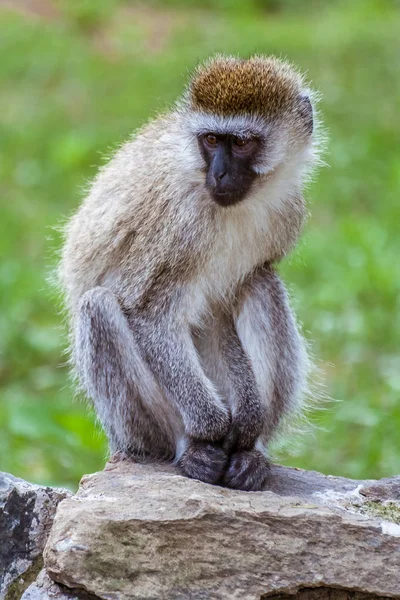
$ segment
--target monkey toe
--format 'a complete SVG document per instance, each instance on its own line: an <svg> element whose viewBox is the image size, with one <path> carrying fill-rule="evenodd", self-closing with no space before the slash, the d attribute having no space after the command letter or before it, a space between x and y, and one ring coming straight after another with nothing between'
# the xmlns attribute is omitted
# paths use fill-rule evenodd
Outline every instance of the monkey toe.
<svg viewBox="0 0 400 600"><path fill-rule="evenodd" d="M269 472L269 463L265 456L260 452L255 449L250 451L243 451L235 452L230 458L228 467L223 479L223 485L235 489L246 491L258 491L262 490L266 482Z"/></svg>
<svg viewBox="0 0 400 600"><path fill-rule="evenodd" d="M190 478L197 479L206 483L215 484L220 480L227 463L228 458L222 448L206 442L193 442L184 453L178 462L178 466L184 475Z"/></svg>

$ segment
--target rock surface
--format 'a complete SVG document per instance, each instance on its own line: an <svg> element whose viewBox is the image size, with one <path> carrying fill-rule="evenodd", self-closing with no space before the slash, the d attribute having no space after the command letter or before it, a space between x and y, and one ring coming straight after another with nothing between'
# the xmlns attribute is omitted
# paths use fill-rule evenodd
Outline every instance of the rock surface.
<svg viewBox="0 0 400 600"><path fill-rule="evenodd" d="M84 477L78 494L60 503L44 555L47 572L51 578L77 594L85 593L106 600L206 600L231 599L250 600L298 598L304 600L360 600L375 598L400 598L400 478L360 482L275 466L266 491L254 493L238 492L180 477L172 468L136 464L115 459L103 472Z"/></svg>
<svg viewBox="0 0 400 600"><path fill-rule="evenodd" d="M71 494L67 491L34 485L5 473L0 473L0 598L9 600L19 599L23 591L36 576L43 564L42 554L53 520L58 503L64 498Z"/></svg>
<svg viewBox="0 0 400 600"><path fill-rule="evenodd" d="M58 584L51 580L44 569L39 574L35 582L32 583L26 590L20 600L85 600L89 597L83 592L70 590Z"/></svg>
<svg viewBox="0 0 400 600"><path fill-rule="evenodd" d="M86 592L81 589L70 589L63 585L57 583L50 578L45 569L41 569L37 578L25 591L21 597L21 600L99 600L98 597ZM322 600L329 600L325 596ZM364 598L356 599L354 600L364 600ZM313 598L309 600L321 600ZM294 600L291 595L291 600ZM343 600L341 598L337 600Z"/></svg>

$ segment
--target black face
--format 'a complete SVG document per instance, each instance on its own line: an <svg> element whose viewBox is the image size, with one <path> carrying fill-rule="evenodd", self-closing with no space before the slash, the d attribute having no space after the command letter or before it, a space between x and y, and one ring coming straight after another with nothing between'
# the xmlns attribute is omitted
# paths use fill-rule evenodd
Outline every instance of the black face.
<svg viewBox="0 0 400 600"><path fill-rule="evenodd" d="M209 132L198 137L200 151L207 165L206 186L214 200L221 206L229 206L241 201L249 190L254 180L257 176L252 167L256 161L257 155L260 151L261 143L258 138L242 138L227 134L220 134Z"/></svg>

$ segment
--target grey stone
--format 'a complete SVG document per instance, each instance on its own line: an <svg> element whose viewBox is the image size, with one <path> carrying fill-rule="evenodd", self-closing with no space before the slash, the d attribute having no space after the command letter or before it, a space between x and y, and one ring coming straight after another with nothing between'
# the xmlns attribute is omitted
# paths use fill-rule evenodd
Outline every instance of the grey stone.
<svg viewBox="0 0 400 600"><path fill-rule="evenodd" d="M86 594L83 591L71 590L60 585L51 580L45 570L43 569L39 574L35 582L32 583L26 590L20 600L88 600L95 598Z"/></svg>
<svg viewBox="0 0 400 600"><path fill-rule="evenodd" d="M58 503L72 493L65 490L37 486L5 473L0 473L0 598L8 600L19 599L23 591L35 578L43 563L42 554L52 523Z"/></svg>
<svg viewBox="0 0 400 600"><path fill-rule="evenodd" d="M346 590L342 590L335 588L317 587L319 588L305 588L298 591L295 595L289 594L285 594L262 596L261 600L268 598L268 600L373 600L379 598L379 600L389 600L388 597L379 596Z"/></svg>
<svg viewBox="0 0 400 600"><path fill-rule="evenodd" d="M46 570L52 579L78 593L83 591L105 600L188 600L253 600L296 597L303 600L360 600L376 598L400 598L400 515L399 478L362 482L275 466L266 491L246 493L208 485L181 477L172 467L143 465L115 459L102 472L83 478L78 494L60 504L44 554Z"/></svg>

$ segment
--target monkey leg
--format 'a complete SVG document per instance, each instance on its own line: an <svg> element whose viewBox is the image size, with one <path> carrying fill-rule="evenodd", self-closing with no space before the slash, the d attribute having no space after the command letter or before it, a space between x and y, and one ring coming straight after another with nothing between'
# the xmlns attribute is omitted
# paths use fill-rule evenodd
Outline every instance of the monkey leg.
<svg viewBox="0 0 400 600"><path fill-rule="evenodd" d="M176 438L180 435L179 426L179 419L166 404L165 400L152 374L142 357L126 318L114 294L104 288L97 287L85 293L82 299L77 317L75 329L74 359L80 380L88 395L92 398L97 415L108 436L111 452L122 451L139 459L172 459L175 453Z"/></svg>
<svg viewBox="0 0 400 600"><path fill-rule="evenodd" d="M304 341L298 330L295 318L289 305L286 289L276 273L270 266L264 266L256 271L243 285L235 312L235 323L237 332L245 351L251 362L258 389L265 407L265 417L259 442L265 445L276 431L282 421L283 417L297 408L306 382L309 364Z"/></svg>

